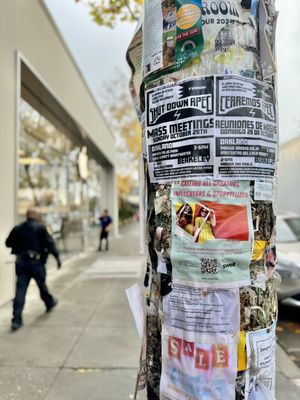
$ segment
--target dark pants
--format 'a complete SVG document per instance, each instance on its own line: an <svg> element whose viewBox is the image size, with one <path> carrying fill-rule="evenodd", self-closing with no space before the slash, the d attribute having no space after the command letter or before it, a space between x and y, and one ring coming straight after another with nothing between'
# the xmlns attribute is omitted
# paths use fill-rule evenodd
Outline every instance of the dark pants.
<svg viewBox="0 0 300 400"><path fill-rule="evenodd" d="M99 250L102 250L102 240L105 239L106 241L106 249L107 251L109 247L108 242L108 232L103 229L102 230L100 236Z"/></svg>
<svg viewBox="0 0 300 400"><path fill-rule="evenodd" d="M50 309L54 304L54 300L51 294L50 294L46 285L46 270L45 266L42 262L38 261L34 261L18 260L16 263L16 274L17 278L16 285L16 292L13 304L13 317L12 321L16 323L22 323L22 313L25 302L25 298L26 294L31 278L35 280L39 288L41 298L44 302L47 309Z"/></svg>

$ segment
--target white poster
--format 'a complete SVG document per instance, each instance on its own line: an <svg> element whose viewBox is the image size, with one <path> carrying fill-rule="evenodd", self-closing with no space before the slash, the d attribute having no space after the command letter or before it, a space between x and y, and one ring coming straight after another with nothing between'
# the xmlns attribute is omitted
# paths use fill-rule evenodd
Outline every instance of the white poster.
<svg viewBox="0 0 300 400"><path fill-rule="evenodd" d="M213 400L218 399L235 400L235 381L237 373L237 347L236 343L229 343L219 342L217 338L214 343L207 344L200 341L192 341L183 335L179 336L169 336L163 329L162 336L162 370L160 390L160 400Z"/></svg>
<svg viewBox="0 0 300 400"><path fill-rule="evenodd" d="M248 362L247 365L245 394L245 400L275 400L275 371L276 367L275 362L275 351L276 343L275 328L276 324L274 324L271 328L263 329L256 331L247 333L246 339L247 355ZM259 393L259 397L254 394Z"/></svg>
<svg viewBox="0 0 300 400"><path fill-rule="evenodd" d="M183 331L187 333L194 333L196 337L200 335L202 336L207 335L208 342L214 335L230 335L234 336L239 333L240 325L240 302L239 289L219 290L207 289L203 289L184 284L173 281L172 292L163 299L165 328L170 334L175 335Z"/></svg>
<svg viewBox="0 0 300 400"><path fill-rule="evenodd" d="M260 28L259 35L259 43L261 63L263 77L264 79L268 78L276 73L276 69L275 50L274 46L276 29L278 14L275 9L275 0L267 1L259 1L259 24Z"/></svg>
<svg viewBox="0 0 300 400"><path fill-rule="evenodd" d="M135 283L134 285L127 289L126 288L126 293L129 304L134 318L137 330L138 333L140 337L143 337L144 332L145 316L145 298L143 286L139 283Z"/></svg>
<svg viewBox="0 0 300 400"><path fill-rule="evenodd" d="M144 0L144 9L143 16L144 14L143 31L143 68L144 76L163 67L163 44L162 40L163 36L163 15L162 11L161 0Z"/></svg>
<svg viewBox="0 0 300 400"><path fill-rule="evenodd" d="M273 182L262 180L257 180L256 182L255 180L254 193L254 200L257 201L274 201L274 191Z"/></svg>
<svg viewBox="0 0 300 400"><path fill-rule="evenodd" d="M146 137L150 178L152 182L166 182L178 179L190 179L202 176L213 176L213 141L214 123L213 76L204 78L192 78L174 83L163 85L146 92Z"/></svg>
<svg viewBox="0 0 300 400"><path fill-rule="evenodd" d="M220 179L234 178L239 179L273 179L276 167L278 134L274 93L273 88L268 84L252 79L234 76L216 77L216 108L215 131L215 178Z"/></svg>
<svg viewBox="0 0 300 400"><path fill-rule="evenodd" d="M273 181L277 159L278 135L274 91L271 86L263 82L248 78L228 75L220 77L191 78L173 83L166 84L146 91L146 120L145 131L150 180L154 183L164 183L179 180L198 179L202 177L211 177L216 179L263 180Z"/></svg>
<svg viewBox="0 0 300 400"><path fill-rule="evenodd" d="M243 45L249 49L256 48L256 38L257 30L254 24L249 19L251 12L241 6L241 0L213 0L202 2L202 20L205 42L205 48L204 53L213 52L218 62L218 52L224 53L235 46L241 46ZM243 53L239 56L242 57Z"/></svg>

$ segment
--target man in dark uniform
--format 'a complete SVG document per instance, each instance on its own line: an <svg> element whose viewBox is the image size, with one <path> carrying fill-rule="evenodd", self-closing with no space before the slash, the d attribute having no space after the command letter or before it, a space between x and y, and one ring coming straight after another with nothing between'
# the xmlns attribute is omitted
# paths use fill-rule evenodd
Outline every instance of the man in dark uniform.
<svg viewBox="0 0 300 400"><path fill-rule="evenodd" d="M99 218L100 224L101 226L100 241L98 250L101 251L102 249L102 240L105 239L106 241L106 249L107 251L109 247L108 244L108 236L110 231L112 227L112 218L111 218L107 209L105 209L103 213Z"/></svg>
<svg viewBox="0 0 300 400"><path fill-rule="evenodd" d="M46 307L46 311L49 312L56 306L57 300L50 294L46 285L46 270L45 266L49 252L56 258L58 269L61 265L60 258L53 239L48 232L45 226L38 222L39 216L35 209L29 209L26 214L27 220L13 228L8 237L5 244L12 249L12 254L16 254L16 292L13 304L12 330L18 330L22 325L22 312L25 302L25 298L28 286L32 277L36 282L40 291L40 297L44 302Z"/></svg>

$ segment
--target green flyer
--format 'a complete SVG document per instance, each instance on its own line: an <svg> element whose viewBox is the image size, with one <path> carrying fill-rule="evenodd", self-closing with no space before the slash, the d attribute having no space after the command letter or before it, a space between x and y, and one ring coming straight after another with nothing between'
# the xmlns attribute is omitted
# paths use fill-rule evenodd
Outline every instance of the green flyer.
<svg viewBox="0 0 300 400"><path fill-rule="evenodd" d="M244 286L250 284L249 267L251 259L251 249L253 238L253 229L250 202L250 183L246 181L224 181L200 180L194 181L181 182L173 185L171 194L172 204L172 247L171 256L174 280L179 280L203 287L215 287L220 288Z"/></svg>

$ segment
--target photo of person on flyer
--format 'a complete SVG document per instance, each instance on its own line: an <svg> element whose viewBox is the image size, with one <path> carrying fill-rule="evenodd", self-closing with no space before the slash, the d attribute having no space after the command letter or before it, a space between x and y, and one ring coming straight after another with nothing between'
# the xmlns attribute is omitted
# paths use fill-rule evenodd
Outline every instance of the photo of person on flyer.
<svg viewBox="0 0 300 400"><path fill-rule="evenodd" d="M200 209L198 217L195 218L195 228L193 237L194 241L199 243L202 244L209 240L214 240L215 238L212 228L216 226L216 218L214 210L202 205Z"/></svg>
<svg viewBox="0 0 300 400"><path fill-rule="evenodd" d="M193 219L193 211L191 206L188 203L184 203L179 209L177 213L176 220L176 224L186 232L191 235L193 235L194 231L194 227L192 223Z"/></svg>
<svg viewBox="0 0 300 400"><path fill-rule="evenodd" d="M174 208L176 221L176 235L191 241L200 246L209 245L210 241L221 240L230 240L247 241L249 237L248 219L247 208L245 205L239 205L223 203L215 201L208 201L200 201L177 201Z"/></svg>

